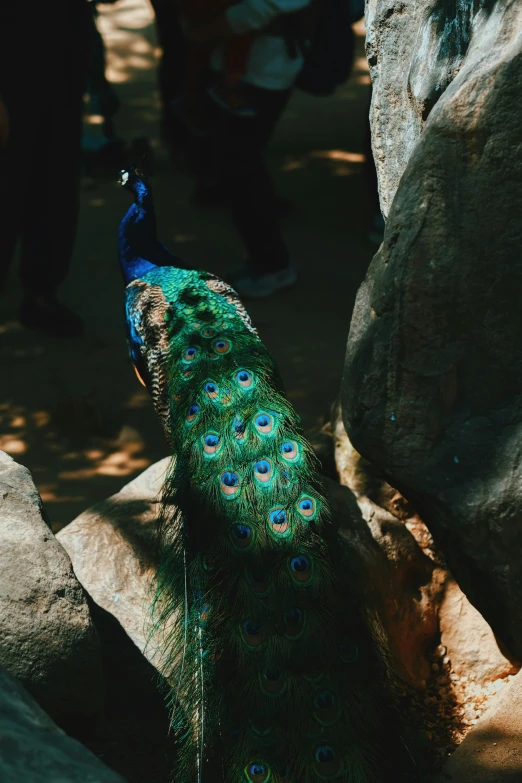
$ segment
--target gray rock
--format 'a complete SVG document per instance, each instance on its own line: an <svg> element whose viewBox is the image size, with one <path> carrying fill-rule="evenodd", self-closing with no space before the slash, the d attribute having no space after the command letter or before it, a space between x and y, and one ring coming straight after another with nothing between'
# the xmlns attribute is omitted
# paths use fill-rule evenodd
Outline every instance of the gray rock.
<svg viewBox="0 0 522 783"><path fill-rule="evenodd" d="M170 458L166 458L149 468L111 497L87 510L57 534L58 539L71 558L77 577L96 603L115 617L132 640L153 664L159 667L157 652L159 637L155 636L155 642L148 642L151 631L150 610L154 592L154 576L157 563L156 536L157 502Z"/></svg>
<svg viewBox="0 0 522 783"><path fill-rule="evenodd" d="M89 751L58 728L19 683L0 668L0 780L4 783L124 783L124 779L106 767Z"/></svg>
<svg viewBox="0 0 522 783"><path fill-rule="evenodd" d="M445 765L435 783L519 783L522 779L522 671L509 684L505 685L487 711L465 738L459 747Z"/></svg>
<svg viewBox="0 0 522 783"><path fill-rule="evenodd" d="M517 3L500 0L482 0L478 2L456 2L452 0L417 0L413 3L402 0L368 0L366 7L366 48L373 86L371 119L372 141L378 176L382 211L387 216L398 185L433 107L458 74L483 66L483 60L492 61L507 52L511 43L515 43L520 27L517 23Z"/></svg>
<svg viewBox="0 0 522 783"><path fill-rule="evenodd" d="M441 637L441 644L445 647L450 658L453 672L460 676L467 676L482 685L516 673L520 667L508 659L501 651L491 629L480 614L468 601L454 580L448 575L439 614Z"/></svg>
<svg viewBox="0 0 522 783"><path fill-rule="evenodd" d="M42 504L29 471L0 451L0 663L25 686L44 709L63 726L91 719L101 710L103 701L103 685L99 639L91 619L85 593L75 577L69 557L54 536L43 517Z"/></svg>
<svg viewBox="0 0 522 783"><path fill-rule="evenodd" d="M512 655L522 658L522 572L520 566L520 531L522 523L522 462L519 457L522 440L522 307L522 259L522 128L518 96L522 89L522 7L521 3L487 3L458 73L435 104L405 168L390 211L384 242L371 264L356 301L348 343L342 394L343 419L354 449L380 468L388 482L411 502L429 528L458 583ZM402 16L394 5L388 21L394 30L376 46L382 72L399 33L413 20L405 6ZM393 150L401 145L390 122L381 132L390 138L390 172L393 168ZM399 171L391 176L390 194L398 181ZM389 3L376 3L371 6L384 12ZM403 102L403 91L393 100Z"/></svg>

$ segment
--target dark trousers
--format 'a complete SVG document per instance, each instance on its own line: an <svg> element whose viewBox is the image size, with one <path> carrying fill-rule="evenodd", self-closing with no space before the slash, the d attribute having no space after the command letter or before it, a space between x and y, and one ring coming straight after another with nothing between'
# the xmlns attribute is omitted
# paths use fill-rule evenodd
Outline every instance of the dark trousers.
<svg viewBox="0 0 522 783"><path fill-rule="evenodd" d="M213 168L231 210L235 225L247 252L251 272L255 275L267 274L284 268L289 262L289 254L281 232L278 208L273 182L266 163L266 150L275 127L287 104L291 94L290 90L281 91L269 90L247 85L248 93L247 98L257 113L256 117L239 118L215 105L211 110L211 151Z"/></svg>
<svg viewBox="0 0 522 783"><path fill-rule="evenodd" d="M75 26L64 31L68 38L57 38L44 28L37 34L8 39L9 27L0 31L1 67L1 94L8 111L10 128L7 147L0 152L0 289L4 285L17 242L20 242L20 273L24 290L38 294L51 294L66 276L73 251L78 213L82 108L82 99L84 91L88 16L81 11L74 18ZM41 40L48 41L48 48L42 49Z"/></svg>
<svg viewBox="0 0 522 783"><path fill-rule="evenodd" d="M151 0L156 20L156 26L158 42L162 50L158 71L158 85L162 102L164 107L168 105L169 101L178 96L181 90L185 66L187 49L187 43L181 28L179 11L176 3L171 0Z"/></svg>

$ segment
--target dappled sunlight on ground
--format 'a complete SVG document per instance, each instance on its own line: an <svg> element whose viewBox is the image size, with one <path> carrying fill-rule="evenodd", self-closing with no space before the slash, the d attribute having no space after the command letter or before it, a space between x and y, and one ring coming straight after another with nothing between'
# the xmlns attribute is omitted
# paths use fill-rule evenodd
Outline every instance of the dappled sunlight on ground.
<svg viewBox="0 0 522 783"><path fill-rule="evenodd" d="M138 384L128 358L123 323L123 289L116 257L116 239L119 221L130 203L128 195L117 185L118 171L107 181L84 178L81 191L82 208L74 263L60 296L86 320L87 332L83 339L59 342L22 329L16 321L20 290L15 271L0 301L0 360L2 367L0 406L0 447L31 470L55 530L64 525L90 505L114 493L145 468L168 454L164 438L146 391ZM362 184L364 119L369 100L362 38L359 34L354 78L331 98L324 100L296 92L275 136L269 158L279 192L293 202L293 210L283 226L300 279L297 287L268 301L251 302L248 310L279 367L286 387L308 434L319 426L338 390L353 299L375 248L365 239L369 218L366 193ZM173 170L159 137L159 103L156 87L157 48L151 8L145 0L121 0L114 5L100 6L100 25L109 43L109 71L122 105L115 119L116 130L127 142L138 136L148 136L155 154L153 183L160 239L189 262L220 275L240 265L243 253L227 212L221 209L196 209L191 202L193 180ZM85 119L96 132L98 119L93 115Z"/></svg>

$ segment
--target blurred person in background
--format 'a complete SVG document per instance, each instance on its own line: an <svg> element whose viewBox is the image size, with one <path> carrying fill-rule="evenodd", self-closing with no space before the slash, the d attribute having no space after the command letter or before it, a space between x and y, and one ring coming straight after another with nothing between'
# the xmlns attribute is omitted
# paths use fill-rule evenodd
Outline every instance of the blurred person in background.
<svg viewBox="0 0 522 783"><path fill-rule="evenodd" d="M4 287L17 243L19 243L20 271L23 293L19 316L21 323L28 328L41 330L55 336L77 336L83 332L83 324L80 318L59 301L55 291L67 275L73 251L78 213L81 158L82 108L85 83L89 29L89 8L86 0L54 0L50 3L33 0L1 0L0 10L0 210L2 225L0 244L0 290Z"/></svg>
<svg viewBox="0 0 522 783"><path fill-rule="evenodd" d="M266 161L266 149L276 125L286 106L304 62L304 53L300 43L309 20L303 13L311 4L311 0L245 0L231 4L219 13L215 14L215 3L209 0L210 22L192 25L187 18L185 32L190 45L209 46L213 51L209 65L213 75L210 80L206 114L211 154L211 172L231 210L234 221L247 253L247 259L244 268L229 278L240 295L246 298L263 298L294 284L296 280L296 272L290 262L289 252L281 232L278 202ZM231 43L236 36L248 43L241 80L240 105L234 103L233 96L223 90L227 68L227 52L235 51Z"/></svg>

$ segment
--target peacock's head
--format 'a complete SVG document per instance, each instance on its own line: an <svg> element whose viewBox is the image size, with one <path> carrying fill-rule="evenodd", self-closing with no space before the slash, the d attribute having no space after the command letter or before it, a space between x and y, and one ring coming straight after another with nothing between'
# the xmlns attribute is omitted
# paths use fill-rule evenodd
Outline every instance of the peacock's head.
<svg viewBox="0 0 522 783"><path fill-rule="evenodd" d="M120 171L120 175L119 184L131 192L136 196L142 196L148 189L148 184L143 170L131 164L129 167Z"/></svg>

